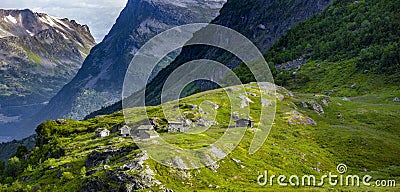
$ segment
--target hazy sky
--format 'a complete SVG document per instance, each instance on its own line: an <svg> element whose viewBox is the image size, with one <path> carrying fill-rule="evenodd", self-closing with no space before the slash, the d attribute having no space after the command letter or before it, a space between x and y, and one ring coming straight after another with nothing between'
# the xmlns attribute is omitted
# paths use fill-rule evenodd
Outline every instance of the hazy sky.
<svg viewBox="0 0 400 192"><path fill-rule="evenodd" d="M95 38L97 42L101 41L111 28L114 23L120 12L125 6L128 0L0 0L0 8L5 9L24 9L28 8L36 12L41 12L46 13L52 16L60 18L67 18L75 20L81 24L85 24L89 26L92 34Z"/></svg>

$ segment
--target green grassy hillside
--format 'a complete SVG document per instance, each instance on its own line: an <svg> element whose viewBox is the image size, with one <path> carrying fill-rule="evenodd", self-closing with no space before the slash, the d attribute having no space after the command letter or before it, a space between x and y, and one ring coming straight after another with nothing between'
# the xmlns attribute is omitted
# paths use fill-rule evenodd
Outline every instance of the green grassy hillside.
<svg viewBox="0 0 400 192"><path fill-rule="evenodd" d="M251 156L247 151L256 129L248 128L243 139L234 151L216 165L196 170L182 170L171 168L153 161L142 151L137 146L131 138L120 138L116 132L105 138L94 138L94 131L100 127L112 130L125 121L122 112L83 121L62 120L45 122L37 128L38 136L38 147L25 155L21 152L0 167L2 172L0 189L4 191L75 191L93 189L99 191L108 191L117 190L126 191L130 189L143 191L171 189L175 191L274 191L278 190L293 191L320 191L335 190L354 191L358 190L369 191L399 191L398 187L381 188L374 186L347 187L341 186L332 187L326 182L324 186L316 187L281 187L276 184L263 186L257 184L257 176L267 170L269 174L290 176L294 174L299 176L313 174L318 178L330 172L337 175L336 166L343 162L348 168L347 174L363 176L367 174L373 176L372 185L376 179L395 180L400 181L400 164L398 160L400 156L400 118L400 104L391 101L391 94L375 94L366 96L345 98L322 95L299 94L293 96L289 91L278 87L276 118L269 137L260 150ZM172 143L183 148L194 148L212 143L222 135L228 125L231 112L229 101L224 90L220 89L198 94L182 99L179 104L181 110L189 118L194 118L199 115L198 110L192 110L187 107L194 104L198 106L207 99L218 105L216 117L218 124L200 134L160 133L163 138L169 138ZM260 105L259 90L246 84L246 91L255 94L247 96L255 102L250 104L251 116L256 120ZM149 117L163 119L163 115L161 106L147 108ZM139 109L131 109L135 122L139 125L143 117L136 114ZM315 111L311 106L322 106L324 113L320 110ZM304 125L313 121L317 124Z"/></svg>
<svg viewBox="0 0 400 192"><path fill-rule="evenodd" d="M339 96L353 96L366 94L371 92L388 91L396 90L400 85L400 54L400 25L399 2L391 0L363 0L359 1L349 0L336 0L322 13L314 16L304 22L298 24L287 32L265 55L269 64L276 67L275 76L276 83L289 89L301 92L332 94ZM299 59L305 59L305 65L293 65L286 69L282 69L282 64ZM239 75L247 82L252 81L250 73L243 73L243 69L237 69Z"/></svg>

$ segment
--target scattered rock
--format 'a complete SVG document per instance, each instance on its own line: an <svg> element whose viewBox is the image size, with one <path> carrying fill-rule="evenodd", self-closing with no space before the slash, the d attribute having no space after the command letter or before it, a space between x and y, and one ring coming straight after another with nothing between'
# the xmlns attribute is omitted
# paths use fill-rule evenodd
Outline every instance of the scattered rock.
<svg viewBox="0 0 400 192"><path fill-rule="evenodd" d="M232 159L233 161L237 163L241 163L241 160L240 160L233 158Z"/></svg>
<svg viewBox="0 0 400 192"><path fill-rule="evenodd" d="M255 97L259 96L258 95L254 93L249 93L248 91L247 95Z"/></svg>
<svg viewBox="0 0 400 192"><path fill-rule="evenodd" d="M318 168L312 168L313 170L318 172L322 172L322 170Z"/></svg>
<svg viewBox="0 0 400 192"><path fill-rule="evenodd" d="M218 122L210 120L204 117L202 117L198 119L194 122L194 125L197 127L209 127L215 125L219 124L218 123Z"/></svg>
<svg viewBox="0 0 400 192"><path fill-rule="evenodd" d="M243 95L241 95L237 97L240 98L242 100L241 103L241 108L247 107L248 105L248 103L254 103L252 100L247 97Z"/></svg>
<svg viewBox="0 0 400 192"><path fill-rule="evenodd" d="M355 82L354 84L351 85L350 88L354 89L356 86Z"/></svg>
<svg viewBox="0 0 400 192"><path fill-rule="evenodd" d="M62 125L62 124L66 124L67 122L67 120L65 119L58 119L54 121L57 122L55 123Z"/></svg>
<svg viewBox="0 0 400 192"><path fill-rule="evenodd" d="M351 101L349 98L345 97L341 100L346 101Z"/></svg>
<svg viewBox="0 0 400 192"><path fill-rule="evenodd" d="M337 117L339 119L343 121L344 121L344 118L342 114L340 112Z"/></svg>
<svg viewBox="0 0 400 192"><path fill-rule="evenodd" d="M294 94L290 91L288 91L287 94L287 96L292 97L294 97Z"/></svg>
<svg viewBox="0 0 400 192"><path fill-rule="evenodd" d="M219 105L217 104L213 104L215 110L219 109Z"/></svg>
<svg viewBox="0 0 400 192"><path fill-rule="evenodd" d="M240 98L240 99L250 103L254 103L252 100L247 97L243 95L241 95L237 97Z"/></svg>
<svg viewBox="0 0 400 192"><path fill-rule="evenodd" d="M400 102L400 99L397 97L396 96L393 100L393 102Z"/></svg>
<svg viewBox="0 0 400 192"><path fill-rule="evenodd" d="M189 105L189 108L193 111L197 109L197 105Z"/></svg>
<svg viewBox="0 0 400 192"><path fill-rule="evenodd" d="M299 69L303 66L306 65L307 60L302 58L299 58L299 59L291 61L281 64L277 65L276 68L279 69L291 70L294 69Z"/></svg>
<svg viewBox="0 0 400 192"><path fill-rule="evenodd" d="M367 170L364 166L363 171L363 172L367 172Z"/></svg>
<svg viewBox="0 0 400 192"><path fill-rule="evenodd" d="M172 165L177 168L180 169L185 170L183 169L188 169L188 167L181 158L177 158L177 157L172 160Z"/></svg>
<svg viewBox="0 0 400 192"><path fill-rule="evenodd" d="M272 102L268 101L270 100L265 99L261 99L261 103L263 107L273 106L271 105L273 105Z"/></svg>
<svg viewBox="0 0 400 192"><path fill-rule="evenodd" d="M322 106L316 102L314 101L313 101L309 102L309 103L315 112L316 112L321 115L322 114L324 114L324 110Z"/></svg>
<svg viewBox="0 0 400 192"><path fill-rule="evenodd" d="M262 24L259 24L257 27L257 28L262 30L266 30L266 26Z"/></svg>
<svg viewBox="0 0 400 192"><path fill-rule="evenodd" d="M300 107L307 108L308 108L308 106L306 102L301 102L300 105Z"/></svg>
<svg viewBox="0 0 400 192"><path fill-rule="evenodd" d="M306 116L302 114L297 111L293 110L293 111L286 113L286 114L290 115L288 119L288 124L291 125L305 125L303 126L311 125L315 125L317 124L314 120L309 117Z"/></svg>
<svg viewBox="0 0 400 192"><path fill-rule="evenodd" d="M328 101L325 99L324 98L321 102L324 104L322 105L328 106Z"/></svg>
<svg viewBox="0 0 400 192"><path fill-rule="evenodd" d="M277 92L276 96L279 101L283 101L285 97L283 96L285 95L279 94Z"/></svg>

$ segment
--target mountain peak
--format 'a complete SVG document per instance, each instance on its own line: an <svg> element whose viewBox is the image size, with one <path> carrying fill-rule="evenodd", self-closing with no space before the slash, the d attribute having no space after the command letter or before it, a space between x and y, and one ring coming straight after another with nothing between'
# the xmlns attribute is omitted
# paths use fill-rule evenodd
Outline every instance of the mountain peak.
<svg viewBox="0 0 400 192"><path fill-rule="evenodd" d="M74 20L70 20L66 18L61 19L49 16L48 14L42 13L36 13L29 9L19 10L10 10L0 9L0 38L12 36L34 36L42 31L50 28L54 28L64 33L69 33L74 31L86 33L90 33L89 27L86 25L82 25L78 23Z"/></svg>

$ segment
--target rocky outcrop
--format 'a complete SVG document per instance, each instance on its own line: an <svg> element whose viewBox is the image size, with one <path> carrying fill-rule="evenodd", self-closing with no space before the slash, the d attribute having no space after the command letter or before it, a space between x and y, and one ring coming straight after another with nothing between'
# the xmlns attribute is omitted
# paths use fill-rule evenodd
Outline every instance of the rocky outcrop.
<svg viewBox="0 0 400 192"><path fill-rule="evenodd" d="M306 65L307 60L302 58L297 59L292 61L289 61L289 62L277 65L276 66L277 69L291 70L294 69L299 70L302 66Z"/></svg>
<svg viewBox="0 0 400 192"><path fill-rule="evenodd" d="M121 149L113 147L109 147L101 151L97 150L96 150L89 154L85 162L85 166L89 168L95 167L100 165L104 165L108 164L109 160L115 156L118 155L123 155L133 150L133 149L129 147L121 148Z"/></svg>
<svg viewBox="0 0 400 192"><path fill-rule="evenodd" d="M84 192L89 191L100 191L104 190L109 191L122 191L127 192L141 190L155 186L161 186L161 182L154 178L155 172L144 162L150 158L145 150L137 155L133 160L128 163L123 165L115 170L106 171L106 181L92 179L85 182L83 186L80 191Z"/></svg>
<svg viewBox="0 0 400 192"><path fill-rule="evenodd" d="M317 124L316 121L315 121L309 117L304 115L297 111L293 110L292 111L285 114L289 115L288 120L288 124L291 125L301 125L305 126L310 125L315 125Z"/></svg>
<svg viewBox="0 0 400 192"><path fill-rule="evenodd" d="M314 101L310 101L312 102L309 102L309 104L316 113L320 114L320 115L325 113L323 107L321 105Z"/></svg>

